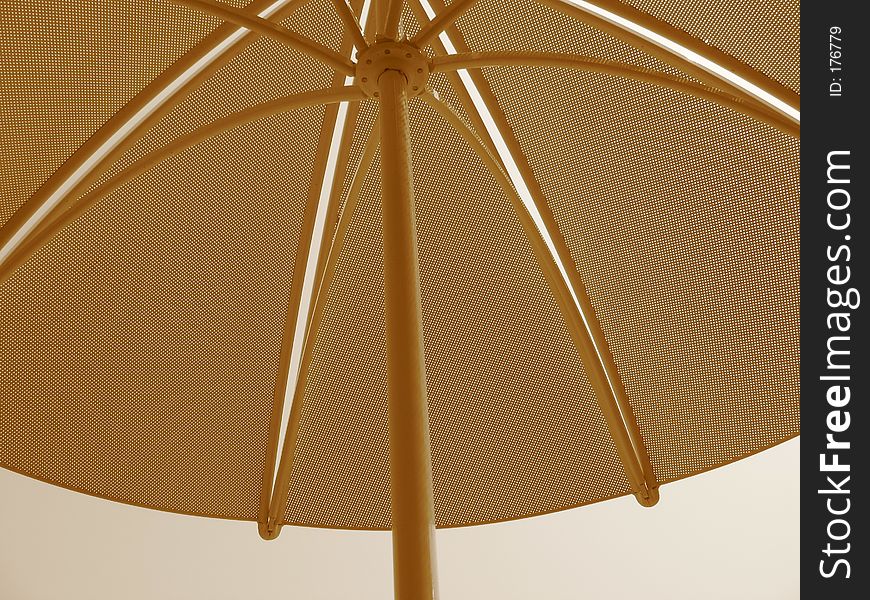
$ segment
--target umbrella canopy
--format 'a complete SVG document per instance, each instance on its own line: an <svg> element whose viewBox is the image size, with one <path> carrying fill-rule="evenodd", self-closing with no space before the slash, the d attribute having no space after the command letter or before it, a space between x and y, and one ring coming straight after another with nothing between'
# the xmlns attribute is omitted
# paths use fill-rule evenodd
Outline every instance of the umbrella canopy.
<svg viewBox="0 0 870 600"><path fill-rule="evenodd" d="M0 8L5 49L0 69L0 181L0 466L78 491L159 510L258 522L265 538L285 524L358 529L391 528L387 341L382 185L401 178L384 145L384 72L403 74L397 94L407 96L416 239L435 523L438 528L487 523L561 510L632 493L646 506L657 502L658 486L732 462L799 434L798 412L798 2L712 2L521 0L370 2L335 0L157 0L78 2L46 1Z"/></svg>

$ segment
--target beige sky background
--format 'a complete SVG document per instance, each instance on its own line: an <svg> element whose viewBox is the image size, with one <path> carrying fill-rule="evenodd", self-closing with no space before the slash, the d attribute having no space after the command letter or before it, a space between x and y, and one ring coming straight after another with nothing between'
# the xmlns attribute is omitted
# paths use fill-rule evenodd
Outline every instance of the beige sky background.
<svg viewBox="0 0 870 600"><path fill-rule="evenodd" d="M441 600L611 599L664 600L694 599L789 600L799 598L799 443L796 439L737 463L663 487L659 506L643 510L631 496L551 515L496 525L438 531L438 554ZM371 599L386 600L392 597L390 533L347 532L286 527L275 542L262 542L254 524L174 515L123 505L70 492L0 469L0 598L7 600L298 599L302 600Z"/></svg>

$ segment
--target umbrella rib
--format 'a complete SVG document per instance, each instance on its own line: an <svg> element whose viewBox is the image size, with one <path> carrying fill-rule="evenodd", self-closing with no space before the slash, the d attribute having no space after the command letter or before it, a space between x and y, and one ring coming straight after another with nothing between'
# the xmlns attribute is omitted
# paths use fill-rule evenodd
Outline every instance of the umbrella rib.
<svg viewBox="0 0 870 600"><path fill-rule="evenodd" d="M266 468L262 480L260 509L258 515L258 529L263 539L272 539L278 535L280 529L270 527L268 521L273 498L275 464L279 447L286 438L286 433L281 426L286 421L285 414L297 403L295 396L288 405L287 392L293 389L292 381L298 372L298 351L304 339L304 326L308 321L310 310L310 295L306 294L311 276L311 262L315 232L322 223L323 188L326 183L329 156L339 114L338 105L329 105L324 114L316 150L295 258L293 264L290 295L284 322L274 393L273 407L270 425Z"/></svg>
<svg viewBox="0 0 870 600"><path fill-rule="evenodd" d="M386 14L383 33L390 39L398 39L398 33L402 12L403 0L387 0L389 4Z"/></svg>
<svg viewBox="0 0 870 600"><path fill-rule="evenodd" d="M800 98L794 91L726 53L671 25L619 0L536 0L541 3L569 17L591 25L636 48L640 49L712 87L724 90L767 111L785 116L797 124L800 120Z"/></svg>
<svg viewBox="0 0 870 600"><path fill-rule="evenodd" d="M473 7L477 0L454 0L450 5L438 12L434 18L425 23L411 41L411 43L419 48L424 47L434 38L460 18L463 14Z"/></svg>
<svg viewBox="0 0 870 600"><path fill-rule="evenodd" d="M362 156L354 174L343 209L340 214L328 253L326 262L318 283L300 359L298 374L296 378L287 429L269 511L268 529L272 538L281 527L279 511L282 507L286 506L294 462L302 411L302 400L307 385L314 345L318 334L330 288L352 218L357 206L363 183L375 156L379 141L379 129L376 121L369 134Z"/></svg>
<svg viewBox="0 0 870 600"><path fill-rule="evenodd" d="M337 72L347 75L353 75L355 70L354 64L343 55L322 44L261 17L245 9L241 9L212 0L170 0L173 2L212 15L241 27L246 28L271 38L330 66Z"/></svg>
<svg viewBox="0 0 870 600"><path fill-rule="evenodd" d="M765 123L792 137L799 137L800 131L799 125L781 115L758 109L755 103L751 104L712 88L679 77L613 61L563 53L515 51L497 51L493 52L473 52L434 57L431 62L433 72L446 72L459 70L501 66L532 66L564 68L612 75L652 84L670 89L710 101Z"/></svg>
<svg viewBox="0 0 870 600"><path fill-rule="evenodd" d="M373 26L374 39L379 39L383 34L385 30L386 21L389 9L389 4L392 0L371 0L372 27Z"/></svg>
<svg viewBox="0 0 870 600"><path fill-rule="evenodd" d="M66 160L18 209L0 229L0 266L4 263L14 250L50 215L54 213L66 199L80 196L119 158L140 139L156 123L189 95L200 84L258 39L258 35L230 24L225 24L214 31L165 70L120 109ZM263 17L275 19L285 17L311 0L255 0L248 8Z"/></svg>
<svg viewBox="0 0 870 600"><path fill-rule="evenodd" d="M340 215L343 188L341 184L345 179L347 172L348 164L361 106L360 103L353 103L348 106L336 160L334 179L337 183L332 185L328 201L328 209L325 226L327 231L334 231ZM321 251L318 256L317 275L317 282L320 280L326 264L328 248L326 252ZM324 245L328 239L324 237Z"/></svg>
<svg viewBox="0 0 870 600"><path fill-rule="evenodd" d="M536 224L541 236L547 236L550 258L556 262L563 282L571 294L573 305L566 318L579 314L587 335L582 337L593 336L593 348L598 359L597 363L605 369L607 387L602 388L603 395L597 394L620 457L638 501L646 505L654 504L658 497L657 484L644 443L629 403L618 371L604 339L570 253L535 176L486 79L479 70L460 71L461 85L474 95L471 106L466 105L466 112L479 111L484 125L495 145L496 153L504 169L509 173L516 189L525 191L524 203L528 211L534 210L541 222ZM448 53L470 52L455 24L441 34L441 47ZM422 0L414 0L413 4L425 13ZM443 8L443 0L431 0ZM638 470L643 478L638 480Z"/></svg>
<svg viewBox="0 0 870 600"><path fill-rule="evenodd" d="M0 268L0 284L7 280L21 264L47 243L63 228L77 219L98 201L160 163L203 141L256 120L302 108L366 99L364 93L352 85L302 93L269 101L229 115L197 129L142 157L117 174L70 203L66 210L17 247Z"/></svg>
<svg viewBox="0 0 870 600"><path fill-rule="evenodd" d="M359 21L347 1L348 0L331 0L334 6L337 14L341 20L346 31L352 38L357 51L361 51L369 46L361 28Z"/></svg>
<svg viewBox="0 0 870 600"><path fill-rule="evenodd" d="M361 106L358 102L348 107L347 123L342 135L336 167L336 180L343 181L346 175L348 162ZM352 18L356 28L362 32L362 43L366 42L366 36L374 36L375 20L371 16L374 11L372 4L368 3L368 12L364 14L361 21L357 20L355 6L348 5L345 0L332 0L344 4L348 9L348 13ZM341 195L343 191L340 186L333 186L329 202L336 211L340 208ZM337 212L331 212L328 224L333 227L337 221ZM366 7L366 0L353 0L359 4L360 11L364 11ZM364 47L355 46L351 56L355 58ZM322 273L323 265L319 265L318 273ZM344 83L349 84L353 82L349 77Z"/></svg>
<svg viewBox="0 0 870 600"><path fill-rule="evenodd" d="M356 209L366 176L374 160L379 144L379 124L376 119L370 130L362 155L353 175L346 199L337 221L334 235L328 251L326 263L322 273L315 298L312 321L312 326L308 335L307 344L313 344L316 337L325 304L340 254L343 248L349 226Z"/></svg>
<svg viewBox="0 0 870 600"><path fill-rule="evenodd" d="M597 344L595 328L590 331L590 313L577 310L569 284L559 269L538 225L520 196L514 184L493 155L487 150L474 133L448 105L428 92L421 97L433 108L459 133L484 162L512 204L565 321L567 327L592 385L632 489L642 504L651 506L657 499L657 486L651 468L642 464L647 451L636 448L631 430L632 424L621 405L618 390L622 390L621 383L614 387L608 367ZM585 297L585 290L578 295Z"/></svg>
<svg viewBox="0 0 870 600"><path fill-rule="evenodd" d="M338 181L343 181L359 108L359 102L329 106L324 116L303 221L303 226L293 271L291 294L284 325L270 428L266 468L263 475L258 526L260 535L265 539L273 539L279 535L282 524L271 518L273 504L277 504L275 511L286 505L287 493L277 496L275 492L279 474L275 469L278 451L286 446L288 437L292 437L290 445L295 448L296 429L290 425L296 413L301 414L302 397L296 398L296 389L313 313L312 295L323 273L327 245L334 227L340 199ZM344 35L341 44L341 53L352 56L360 49L354 47L354 35ZM352 78L335 73L332 84L352 85ZM353 9L342 1L351 16L354 8L361 8L364 0L353 0ZM283 453L278 467L283 477L284 465ZM311 241L316 235L318 242Z"/></svg>
<svg viewBox="0 0 870 600"><path fill-rule="evenodd" d="M445 71L444 73L452 89L465 109L475 131L490 152L497 156L495 145L483 120L476 108L471 97L462 82L460 75L454 71ZM409 6L419 22L424 23L431 21L430 17L419 0L409 0ZM440 36L447 34L443 32L431 40L431 45L436 54L440 56L449 54Z"/></svg>

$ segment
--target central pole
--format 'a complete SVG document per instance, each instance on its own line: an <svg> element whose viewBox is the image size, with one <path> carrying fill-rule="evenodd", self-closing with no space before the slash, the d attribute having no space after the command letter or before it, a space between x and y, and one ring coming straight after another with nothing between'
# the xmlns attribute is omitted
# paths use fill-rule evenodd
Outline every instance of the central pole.
<svg viewBox="0 0 870 600"><path fill-rule="evenodd" d="M435 530L420 291L408 115L407 80L399 70L387 69L378 78L381 137L381 171L383 226L389 423L392 525L395 599L400 600L431 600L437 597L435 566Z"/></svg>

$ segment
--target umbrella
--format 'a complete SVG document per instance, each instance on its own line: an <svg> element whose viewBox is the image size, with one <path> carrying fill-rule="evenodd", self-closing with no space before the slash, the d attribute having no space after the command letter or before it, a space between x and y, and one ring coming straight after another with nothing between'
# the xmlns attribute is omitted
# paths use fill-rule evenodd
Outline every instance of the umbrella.
<svg viewBox="0 0 870 600"><path fill-rule="evenodd" d="M435 594L434 529L529 517L631 494L647 508L659 500L659 486L730 463L798 435L798 3L618 1L320 0L58 2L4 6L2 201L0 205L0 466L87 494L160 510L257 522L261 537L272 540L285 525L393 530L396 597L421 598Z"/></svg>

